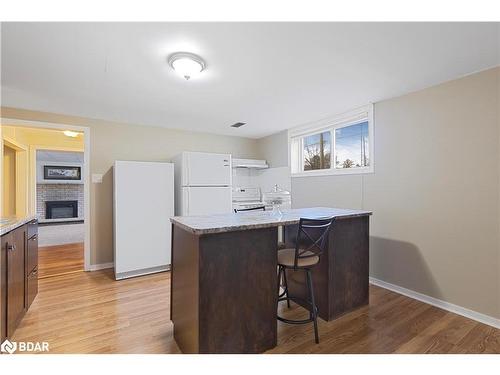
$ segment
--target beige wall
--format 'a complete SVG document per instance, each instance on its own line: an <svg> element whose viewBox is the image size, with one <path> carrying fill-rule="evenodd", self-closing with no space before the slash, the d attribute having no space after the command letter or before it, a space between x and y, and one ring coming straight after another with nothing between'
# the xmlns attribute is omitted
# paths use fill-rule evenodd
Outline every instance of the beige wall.
<svg viewBox="0 0 500 375"><path fill-rule="evenodd" d="M500 318L500 267L499 212L500 142L499 102L500 68L486 71L407 95L377 103L374 108L375 122L375 170L374 174L292 178L293 207L300 207L321 205L370 209L375 213L371 219L370 272L372 277L394 284L495 317ZM273 150L272 142L281 149L281 159L288 153L283 146L283 133L279 140L262 139L258 142Z"/></svg>
<svg viewBox="0 0 500 375"><path fill-rule="evenodd" d="M112 166L115 160L133 160L170 161L173 156L185 150L190 151L220 152L231 153L236 157L244 157L253 158L258 156L256 140L237 137L223 136L153 127L114 123L106 121L2 107L1 117L85 126L90 127L91 133L90 173L95 174L103 174L103 182L99 184L92 184L90 192L91 228L91 264L99 264L113 261L112 218Z"/></svg>
<svg viewBox="0 0 500 375"><path fill-rule="evenodd" d="M271 168L283 167L288 165L288 154L287 150L288 146L288 131L286 130L281 132L259 139L258 144L258 152L262 158L266 159Z"/></svg>

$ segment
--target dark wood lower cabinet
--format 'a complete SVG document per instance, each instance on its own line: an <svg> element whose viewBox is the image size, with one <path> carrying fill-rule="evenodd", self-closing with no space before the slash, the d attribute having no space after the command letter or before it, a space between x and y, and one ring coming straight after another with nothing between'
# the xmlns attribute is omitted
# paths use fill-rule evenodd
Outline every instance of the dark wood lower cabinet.
<svg viewBox="0 0 500 375"><path fill-rule="evenodd" d="M11 337L24 315L26 310L25 299L25 285L26 281L25 272L25 256L26 234L26 226L23 226L11 232L12 236L11 242L7 243L7 330L7 336Z"/></svg>
<svg viewBox="0 0 500 375"><path fill-rule="evenodd" d="M29 308L33 302L38 292L38 267L37 267L28 275L27 280L27 285L26 302L27 304L26 309L30 309Z"/></svg>
<svg viewBox="0 0 500 375"><path fill-rule="evenodd" d="M7 233L1 237L0 260L0 341L3 342L7 336L7 245L12 239L11 233Z"/></svg>
<svg viewBox="0 0 500 375"><path fill-rule="evenodd" d="M320 263L312 269L315 298L318 309L318 316L324 320L329 321L337 318L344 314L369 303L369 216L356 217L336 220L329 234L327 250L322 256ZM307 299L308 293L304 270L295 271L288 269L287 274L288 288L291 296ZM286 226L285 231L285 242L288 247L294 247L297 230L297 226ZM306 307L300 299L295 302Z"/></svg>
<svg viewBox="0 0 500 375"><path fill-rule="evenodd" d="M1 270L0 275L0 340L3 341L4 339L12 336L38 292L38 256L37 225L36 220L27 224L21 226L1 236L0 263Z"/></svg>

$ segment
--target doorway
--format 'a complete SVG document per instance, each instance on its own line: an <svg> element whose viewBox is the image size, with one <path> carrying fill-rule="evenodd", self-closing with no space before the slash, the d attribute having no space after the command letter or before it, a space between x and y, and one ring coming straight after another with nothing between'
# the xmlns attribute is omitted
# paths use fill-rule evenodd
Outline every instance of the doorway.
<svg viewBox="0 0 500 375"><path fill-rule="evenodd" d="M24 156L27 172L25 179L25 192L19 193L19 188L15 186L16 200L24 196L26 215L36 217L39 222L39 278L51 277L63 274L90 270L90 249L89 200L90 196L89 175L90 129L85 127L1 118L2 138L4 142L4 154L11 151L6 149L6 139L15 141L24 147ZM20 178L16 175L16 181Z"/></svg>
<svg viewBox="0 0 500 375"><path fill-rule="evenodd" d="M43 278L76 272L84 270L84 183L82 171L84 160L84 152L61 150L62 146L57 150L51 150L49 145L36 148L36 213L39 223L38 237L39 251L39 278Z"/></svg>

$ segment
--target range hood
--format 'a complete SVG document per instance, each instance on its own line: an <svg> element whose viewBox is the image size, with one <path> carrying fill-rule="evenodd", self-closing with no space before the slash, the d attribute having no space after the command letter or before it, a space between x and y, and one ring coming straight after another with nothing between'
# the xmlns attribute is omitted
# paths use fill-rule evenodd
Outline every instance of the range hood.
<svg viewBox="0 0 500 375"><path fill-rule="evenodd" d="M239 159L233 158L232 161L232 167L234 168L238 168L259 169L265 169L269 168L269 166L266 161L267 160L247 159Z"/></svg>

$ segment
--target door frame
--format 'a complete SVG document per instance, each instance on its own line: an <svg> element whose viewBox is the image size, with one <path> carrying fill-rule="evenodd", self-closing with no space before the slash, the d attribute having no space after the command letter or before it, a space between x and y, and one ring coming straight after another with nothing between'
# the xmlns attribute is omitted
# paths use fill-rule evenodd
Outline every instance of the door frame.
<svg viewBox="0 0 500 375"><path fill-rule="evenodd" d="M15 181L16 186L15 209L16 215L21 216L27 215L29 212L29 201L26 193L24 198L16 193L20 190L25 192L29 189L28 174L29 169L28 156L28 148L24 145L7 136L2 136L3 144L3 148L8 147L14 150L15 154L15 174L16 172Z"/></svg>
<svg viewBox="0 0 500 375"><path fill-rule="evenodd" d="M18 119L0 117L0 121L1 125L10 126L27 127L54 130L72 130L82 132L84 136L84 158L83 167L84 171L83 175L84 187L84 271L92 271L90 261L91 257L90 212L90 163L91 141L90 135L91 131L90 127L65 124L63 123L54 123L39 121L22 120ZM31 168L34 156L35 167L36 169L36 149L45 149L67 151L75 151L82 152L82 150L68 147L60 147L38 146L34 145L30 147L29 163ZM29 186L32 187L33 179L36 187L36 170L35 173L30 173L30 179ZM33 206L33 198L37 199L35 191L35 198L32 193L29 199L29 207L35 209L37 205Z"/></svg>

